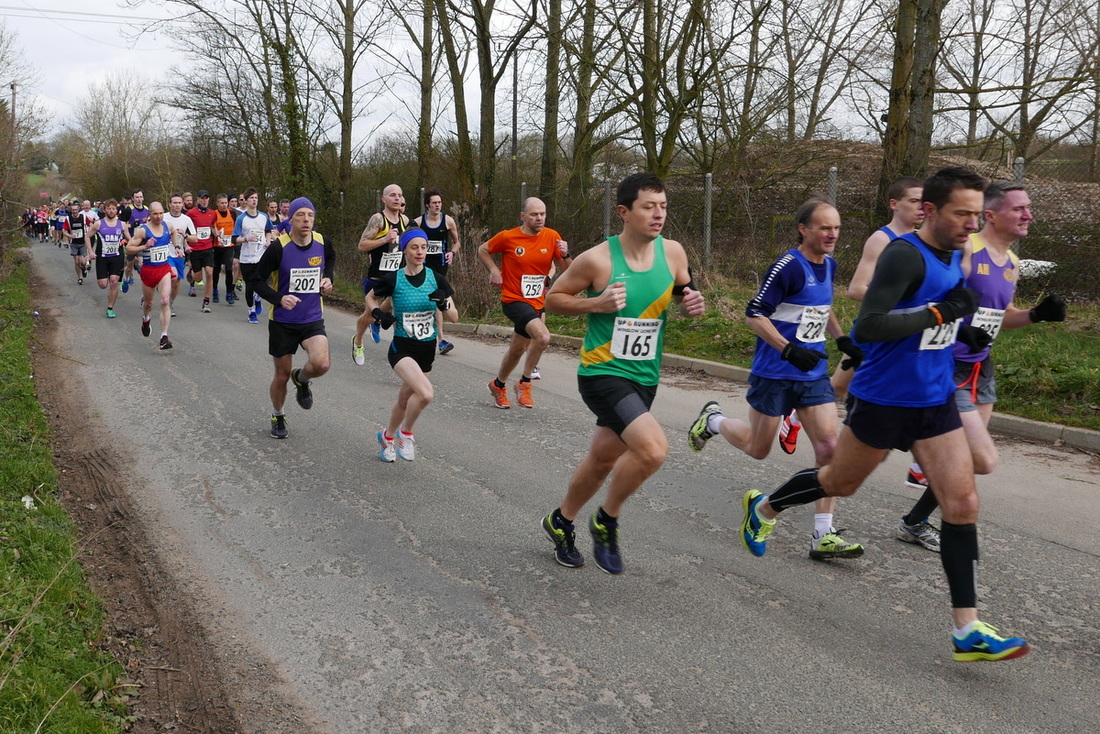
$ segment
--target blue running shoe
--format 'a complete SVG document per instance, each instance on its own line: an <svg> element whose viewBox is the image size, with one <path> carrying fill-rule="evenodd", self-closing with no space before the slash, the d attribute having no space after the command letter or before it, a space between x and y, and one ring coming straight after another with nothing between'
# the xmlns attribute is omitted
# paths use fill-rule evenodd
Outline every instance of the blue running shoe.
<svg viewBox="0 0 1100 734"><path fill-rule="evenodd" d="M396 459L396 454L395 441L391 439L387 440L384 435L384 431L379 430L376 435L377 440L380 446L379 457L381 461L388 463L394 463Z"/></svg>
<svg viewBox="0 0 1100 734"><path fill-rule="evenodd" d="M997 633L997 629L980 621L975 621L969 634L961 639L952 634L954 646L953 659L961 662L982 661L995 661L1008 660L1024 656L1031 650L1028 643L1020 638L1002 638Z"/></svg>
<svg viewBox="0 0 1100 734"><path fill-rule="evenodd" d="M745 546L754 556L761 557L766 553L766 537L774 530L775 522L764 520L757 515L756 508L766 496L758 490L749 490L744 496L742 502L744 513L744 517L741 527L742 542Z"/></svg>
<svg viewBox="0 0 1100 734"><path fill-rule="evenodd" d="M250 324L258 324L259 322L257 315L254 311L250 311L248 315L248 320Z"/></svg>
<svg viewBox="0 0 1100 734"><path fill-rule="evenodd" d="M542 520L542 527L555 546L556 562L563 566L573 568L582 566L584 562L583 555L575 548L575 528L571 523L561 524L555 523L553 511Z"/></svg>
<svg viewBox="0 0 1100 734"><path fill-rule="evenodd" d="M448 353L454 349L454 345L448 341L444 340L440 340L438 347L439 355L444 355Z"/></svg>
<svg viewBox="0 0 1100 734"><path fill-rule="evenodd" d="M374 343L380 343L380 327L379 322L375 321L370 324L370 331L371 337Z"/></svg>
<svg viewBox="0 0 1100 734"><path fill-rule="evenodd" d="M254 311L257 316L262 315L263 311L262 301L258 298L254 298Z"/></svg>
<svg viewBox="0 0 1100 734"><path fill-rule="evenodd" d="M120 288L122 293L127 293L129 289L129 280L124 278L120 282Z"/></svg>
<svg viewBox="0 0 1100 734"><path fill-rule="evenodd" d="M211 299L213 303L220 303L219 296L219 291L215 288L212 295L212 299Z"/></svg>
<svg viewBox="0 0 1100 734"><path fill-rule="evenodd" d="M593 554L596 565L602 570L610 574L622 574L623 566L617 539L618 526L616 521L601 523L597 522L597 514L592 514L589 523L589 529L593 539Z"/></svg>

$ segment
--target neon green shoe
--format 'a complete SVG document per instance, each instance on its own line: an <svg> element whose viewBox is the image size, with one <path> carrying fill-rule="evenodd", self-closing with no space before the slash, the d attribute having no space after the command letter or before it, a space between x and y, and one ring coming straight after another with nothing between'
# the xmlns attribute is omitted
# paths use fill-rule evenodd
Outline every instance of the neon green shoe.
<svg viewBox="0 0 1100 734"><path fill-rule="evenodd" d="M1030 645L1022 638L1001 638L997 629L980 621L975 621L968 635L961 639L952 635L954 645L953 660L962 662L983 661L997 661L1008 660L1024 656L1030 652Z"/></svg>
<svg viewBox="0 0 1100 734"><path fill-rule="evenodd" d="M708 422L711 416L717 414L721 415L721 409L719 405L716 401L709 401L702 408L699 415L688 431L689 443L693 451L698 452L702 451L709 439L717 435L709 429Z"/></svg>
<svg viewBox="0 0 1100 734"><path fill-rule="evenodd" d="M839 531L834 531L826 534L812 543L809 555L811 559L820 560L835 558L857 558L863 555L865 549L861 544L847 542L839 535Z"/></svg>
<svg viewBox="0 0 1100 734"><path fill-rule="evenodd" d="M757 507L766 497L759 490L749 490L743 497L743 503L744 517L741 526L741 533L743 544L754 556L760 557L764 555L766 550L766 539L771 533L775 526L775 520L769 521L762 518L756 512Z"/></svg>

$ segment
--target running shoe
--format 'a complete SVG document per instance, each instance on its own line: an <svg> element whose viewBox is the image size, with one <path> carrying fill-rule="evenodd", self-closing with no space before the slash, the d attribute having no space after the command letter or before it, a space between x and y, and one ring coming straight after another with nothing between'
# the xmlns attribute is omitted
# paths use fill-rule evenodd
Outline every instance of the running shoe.
<svg viewBox="0 0 1100 734"><path fill-rule="evenodd" d="M196 293L195 286L193 285L189 287L188 294L189 297L196 297Z"/></svg>
<svg viewBox="0 0 1100 734"><path fill-rule="evenodd" d="M535 366L532 371L531 377L532 381L541 379L541 375L538 366Z"/></svg>
<svg viewBox="0 0 1100 734"><path fill-rule="evenodd" d="M774 529L775 521L764 520L757 515L756 508L766 496L757 490L749 490L743 497L742 501L744 516L741 526L742 541L746 548L755 556L760 557L766 553L766 539Z"/></svg>
<svg viewBox="0 0 1100 734"><path fill-rule="evenodd" d="M167 335L162 335L159 342L159 350L169 350L173 348L173 346L169 339Z"/></svg>
<svg viewBox="0 0 1100 734"><path fill-rule="evenodd" d="M597 516L595 512L589 519L589 528L593 541L593 554L596 565L602 570L610 574L620 574L624 571L617 540L618 530L617 522L613 521L602 524L597 521Z"/></svg>
<svg viewBox="0 0 1100 734"><path fill-rule="evenodd" d="M143 319L141 323L141 332L144 337L149 337L151 332L150 321L147 319Z"/></svg>
<svg viewBox="0 0 1100 734"><path fill-rule="evenodd" d="M129 279L123 279L120 283L121 292L125 294L129 289Z"/></svg>
<svg viewBox="0 0 1100 734"><path fill-rule="evenodd" d="M299 379L302 368L292 370L291 378L296 390L296 401L301 408L305 410L311 409L313 405L313 398L312 393L309 387L310 382L301 383Z"/></svg>
<svg viewBox="0 0 1100 734"><path fill-rule="evenodd" d="M209 300L204 298L200 311L203 313L211 313L210 302Z"/></svg>
<svg viewBox="0 0 1100 734"><path fill-rule="evenodd" d="M238 292L243 292L245 285L243 279L238 279L236 282L235 287Z"/></svg>
<svg viewBox="0 0 1100 734"><path fill-rule="evenodd" d="M288 432L284 415L271 415L271 425L270 434L273 438L280 439L284 439L288 437Z"/></svg>
<svg viewBox="0 0 1100 734"><path fill-rule="evenodd" d="M254 310L256 315L258 316L262 315L263 311L262 301L258 298L254 298Z"/></svg>
<svg viewBox="0 0 1100 734"><path fill-rule="evenodd" d="M541 525L547 535L554 544L556 561L560 565L572 568L579 567L584 564L583 555L575 548L575 526L569 523L560 525L555 523L553 511L542 520Z"/></svg>
<svg viewBox="0 0 1100 734"><path fill-rule="evenodd" d="M370 332L373 343L380 343L380 333L381 329L380 324L375 320L370 325Z"/></svg>
<svg viewBox="0 0 1100 734"><path fill-rule="evenodd" d="M960 662L1008 660L1024 656L1030 652L1030 647L1026 641L1020 638L1004 638L999 635L997 629L980 621L975 621L969 634L961 639L953 634L952 639L954 644L953 659Z"/></svg>
<svg viewBox="0 0 1100 734"><path fill-rule="evenodd" d="M212 299L211 299L213 303L220 303L219 294L218 290L214 288L212 295Z"/></svg>
<svg viewBox="0 0 1100 734"><path fill-rule="evenodd" d="M175 311L173 306L170 306L170 313L171 317L175 317L177 315Z"/></svg>
<svg viewBox="0 0 1100 734"><path fill-rule="evenodd" d="M444 340L441 340L438 346L439 354L444 355L448 353L454 349L454 345L448 341Z"/></svg>
<svg viewBox="0 0 1100 734"><path fill-rule="evenodd" d="M415 458L415 440L413 435L404 433L400 429L396 438L396 452L397 456L406 461L413 461Z"/></svg>
<svg viewBox="0 0 1100 734"><path fill-rule="evenodd" d="M523 381L521 380L516 382L514 389L516 399L519 405L526 408L533 408L534 404L531 394L531 390L532 386L530 381Z"/></svg>
<svg viewBox="0 0 1100 734"><path fill-rule="evenodd" d="M108 307L106 310L106 317L111 319L116 318L116 314L113 308Z"/></svg>
<svg viewBox="0 0 1100 734"><path fill-rule="evenodd" d="M250 311L248 315L248 320L250 324L258 324L259 322L257 315L254 311Z"/></svg>
<svg viewBox="0 0 1100 734"><path fill-rule="evenodd" d="M822 560L836 558L857 558L863 555L865 549L861 544L847 542L839 535L840 531L833 531L812 541L809 555L811 559Z"/></svg>
<svg viewBox="0 0 1100 734"><path fill-rule="evenodd" d="M377 432L376 437L380 447L379 457L381 461L388 463L393 463L396 459L395 441L385 438L383 430Z"/></svg>
<svg viewBox="0 0 1100 734"><path fill-rule="evenodd" d="M78 282L78 285L83 285L83 279L81 278L79 278L77 282Z"/></svg>
<svg viewBox="0 0 1100 734"><path fill-rule="evenodd" d="M231 289L226 294L225 300L227 305L232 305L238 300L235 294Z"/></svg>
<svg viewBox="0 0 1100 734"><path fill-rule="evenodd" d="M355 364L361 366L365 365L365 357L364 346L361 344L357 344L354 335L352 341L352 356Z"/></svg>
<svg viewBox="0 0 1100 734"><path fill-rule="evenodd" d="M507 409L511 407L510 403L507 397L506 388L497 387L495 380L491 379L488 384L488 388L495 401L495 407L503 409Z"/></svg>
<svg viewBox="0 0 1100 734"><path fill-rule="evenodd" d="M715 401L709 401L702 408L699 415L688 431L689 443L693 451L698 452L702 451L708 440L717 435L709 429L708 421L711 416L717 414L721 414L721 410L719 404Z"/></svg>
<svg viewBox="0 0 1100 734"><path fill-rule="evenodd" d="M911 468L909 468L906 484L910 488L922 490L928 488L928 480L923 472L915 471Z"/></svg>
<svg viewBox="0 0 1100 734"><path fill-rule="evenodd" d="M795 453L798 438L801 428L801 424L792 423L790 412L782 420L779 428L778 441L781 449L788 455Z"/></svg>
<svg viewBox="0 0 1100 734"><path fill-rule="evenodd" d="M904 517L898 522L897 537L901 541L913 544L917 544L933 552L940 552L940 531L926 520L912 524L907 523Z"/></svg>

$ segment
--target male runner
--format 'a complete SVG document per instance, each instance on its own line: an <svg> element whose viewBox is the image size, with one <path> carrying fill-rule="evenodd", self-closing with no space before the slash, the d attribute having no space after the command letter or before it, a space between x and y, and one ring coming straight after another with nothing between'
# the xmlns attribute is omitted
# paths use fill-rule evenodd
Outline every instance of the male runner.
<svg viewBox="0 0 1100 734"><path fill-rule="evenodd" d="M171 234L171 252L168 260L173 272L171 287L171 313L175 316L174 305L181 284L190 272L186 258L191 246L197 239L197 231L193 220L184 213L185 209L184 198L179 194L172 194L170 198L168 213L163 215L163 220Z"/></svg>
<svg viewBox="0 0 1100 734"><path fill-rule="evenodd" d="M962 267L967 276L966 285L979 294L978 312L962 321L985 330L994 341L1002 329L1014 329L1045 321L1060 322L1066 319L1065 301L1055 295L1049 295L1031 310L1018 308L1012 302L1019 275L1019 259L1010 248L1014 242L1026 236L1033 218L1030 199L1024 184L1016 182L997 182L986 188L984 199L984 225L981 231L971 235L963 258ZM996 397L994 365L990 355L992 345L973 353L963 343L956 343L953 352L955 362L954 381L956 388L954 396L977 475L990 474L997 467L998 455L988 430ZM900 520L896 537L906 542L917 544L934 551L940 551L939 531L927 521L938 503L934 491L925 483L924 491L911 510ZM912 487L913 475L924 476L918 464L914 464L907 482Z"/></svg>
<svg viewBox="0 0 1100 734"><path fill-rule="evenodd" d="M245 300L248 307L248 321L253 324L259 324L258 316L262 313L262 303L254 292L252 284L256 268L272 237L273 226L265 213L258 211L258 192L250 186L242 195L247 208L236 217L232 239L234 246L240 248L239 259L240 272L245 282Z"/></svg>
<svg viewBox="0 0 1100 734"><path fill-rule="evenodd" d="M389 317L379 308L382 301L374 296L373 288L385 274L395 272L402 266L402 254L398 246L399 237L409 226L409 218L402 213L405 203L402 188L395 183L384 187L381 197L383 210L372 215L360 238L357 248L360 253L369 253L368 265L362 282L365 309L356 322L356 331L352 341L352 356L355 363L361 366L365 364L363 337L369 327L374 343L380 342L380 318L390 324Z"/></svg>
<svg viewBox="0 0 1100 734"><path fill-rule="evenodd" d="M894 239L914 231L924 216L921 206L922 181L912 177L902 177L891 183L887 190L888 205L893 213L890 223L874 231L864 243L861 257L847 291L848 296L857 301L861 301L872 276L879 256L887 244ZM782 420L779 431L779 443L782 450L789 455L794 453L801 424L796 410ZM854 367L845 368L845 359L834 372L831 383L835 393L842 401L847 395L848 386L854 373Z"/></svg>
<svg viewBox="0 0 1100 734"><path fill-rule="evenodd" d="M151 334L150 317L154 294L159 298L161 332L158 349L171 350L173 346L167 335L171 318L171 287L174 278L169 260L172 249L173 231L163 222L164 210L161 202L151 202L149 209L150 216L147 221L136 229L126 247L127 254L141 255L143 263L140 272L143 293L141 331L142 335L147 337Z"/></svg>
<svg viewBox="0 0 1100 734"><path fill-rule="evenodd" d="M252 275L252 288L263 298L273 304L269 322L269 352L274 360L274 376L269 388L273 409L271 420L271 436L278 439L285 439L288 435L283 408L287 391L287 381L292 380L296 389L296 401L303 410L310 410L313 404L310 381L325 374L330 366L329 345L324 326L322 294L331 292L336 250L313 230L316 209L308 199L300 197L292 201L290 209L291 233L282 235L264 251ZM300 345L305 349L308 358L303 368L293 369L293 357ZM277 274L277 290L267 283L272 274Z"/></svg>
<svg viewBox="0 0 1100 734"><path fill-rule="evenodd" d="M70 206L70 213L65 225L64 236L70 247L70 253L72 257L78 285L82 285L84 278L88 273L87 223L81 212L78 204L74 203Z"/></svg>
<svg viewBox="0 0 1100 734"><path fill-rule="evenodd" d="M457 225L453 218L448 218L442 211L443 200L441 192L433 187L423 192L424 213L413 221L414 226L418 226L426 232L428 239L428 254L426 263L437 275L446 277L449 266L453 263L454 257L461 249ZM436 328L439 354L444 355L451 351L455 346L443 337L443 311L436 310Z"/></svg>
<svg viewBox="0 0 1100 734"><path fill-rule="evenodd" d="M215 256L214 250L215 226L217 222L217 214L209 208L209 193L205 190L199 190L197 206L185 210L187 215L194 223L197 237L191 247L190 255L192 279L205 285L201 310L205 313L210 313L210 305L213 294L213 280Z"/></svg>
<svg viewBox="0 0 1100 734"><path fill-rule="evenodd" d="M500 288L503 312L514 323L514 332L495 378L489 381L488 388L497 408L510 409L506 387L507 379L525 356L521 376L514 386L515 399L524 408L534 408L531 392L533 371L549 343L550 335L545 323L545 291L551 267L560 262L560 272L565 273L573 260L567 244L555 230L546 227L546 206L539 198L529 197L522 204L519 227L498 233L478 248L478 259L489 272L490 284ZM500 266L495 262L494 255L500 255Z"/></svg>
<svg viewBox="0 0 1100 734"><path fill-rule="evenodd" d="M212 302L219 303L218 284L223 270L225 275L226 305L232 305L236 300L233 262L236 249L232 240L237 212L229 208L227 194L218 194L215 199L214 248L213 288Z"/></svg>
<svg viewBox="0 0 1100 734"><path fill-rule="evenodd" d="M116 318L114 308L119 292L119 285L124 269L125 255L123 251L130 236L126 223L120 220L117 215L118 205L114 199L109 199L104 206L104 217L93 222L89 230L91 235L99 235L97 243L91 253L91 257L95 262L97 282L100 288L108 290L106 314L108 318Z"/></svg>
<svg viewBox="0 0 1100 734"><path fill-rule="evenodd" d="M718 434L753 458L762 460L768 456L782 417L795 408L801 415L813 445L817 467L828 465L836 445L838 425L835 395L829 379L824 345L827 333L835 338L838 349L846 355L852 369L858 367L864 353L842 329L831 306L836 262L830 255L834 252L841 228L840 214L830 203L813 198L800 207L795 217L800 244L780 257L765 274L762 287L746 308L746 322L757 337L746 400L749 404L749 423L724 416L717 402L709 401L688 431L690 447L700 452L710 438ZM827 497L817 500L809 555L813 559L856 558L864 553L863 545L845 541L833 525L836 498Z"/></svg>
<svg viewBox="0 0 1100 734"><path fill-rule="evenodd" d="M130 232L134 233L139 226L149 219L150 214L149 209L144 206L144 193L139 189L132 192L132 205L126 210L120 212L120 219L127 224ZM133 273L135 257L127 254L124 276L121 282L121 291L124 293L128 292L129 286L134 284Z"/></svg>
<svg viewBox="0 0 1100 734"><path fill-rule="evenodd" d="M941 556L951 596L954 654L956 661L1003 660L1025 655L1030 648L1024 639L1000 637L994 628L978 620L976 578L978 555L978 503L972 460L955 401L953 346L957 338L975 350L989 344L988 333L959 321L979 308L977 294L963 286L962 252L982 213L986 180L966 168L946 168L924 181L922 197L925 221L920 230L891 242L881 255L858 318L855 338L867 346L866 360L851 382L852 403L830 464L798 473L768 495L750 489L743 498L742 542L753 555L762 556L780 511L828 496L848 496L854 493L891 449L911 450L925 470L942 509Z"/></svg>
<svg viewBox="0 0 1100 734"><path fill-rule="evenodd" d="M655 175L642 173L627 177L617 189L617 211L623 222L622 233L581 254L556 281L547 298L547 308L562 315L587 315L587 331L580 355L578 382L580 395L597 420L587 455L573 474L561 505L542 520L542 527L555 546L556 562L567 567L583 566L584 558L575 546L574 520L610 475L606 500L588 520L596 566L613 575L624 571L618 543L618 521L625 501L663 464L669 447L663 429L649 411L657 390L667 309L676 300L683 316L698 317L704 313L704 298L694 287L683 246L660 236L668 214L664 184ZM586 290L588 298L576 296Z"/></svg>

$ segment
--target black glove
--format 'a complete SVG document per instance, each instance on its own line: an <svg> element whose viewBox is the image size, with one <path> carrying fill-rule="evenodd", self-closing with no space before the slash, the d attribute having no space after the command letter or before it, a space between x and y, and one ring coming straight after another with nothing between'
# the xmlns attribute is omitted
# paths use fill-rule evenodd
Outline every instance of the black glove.
<svg viewBox="0 0 1100 734"><path fill-rule="evenodd" d="M781 353L781 359L789 362L798 369L804 372L808 372L814 368L820 360L824 359L825 355L817 351L796 345L789 341Z"/></svg>
<svg viewBox="0 0 1100 734"><path fill-rule="evenodd" d="M976 353L989 346L993 341L992 337L987 331L969 324L960 325L957 335L957 340L962 343L968 346L970 353Z"/></svg>
<svg viewBox="0 0 1100 734"><path fill-rule="evenodd" d="M435 303L440 311L445 311L449 310L450 306L448 295L442 288L438 288L430 293L428 297L431 302Z"/></svg>
<svg viewBox="0 0 1100 734"><path fill-rule="evenodd" d="M1029 312L1032 322L1061 322L1065 320L1067 312L1066 304L1061 297L1052 294L1045 298Z"/></svg>
<svg viewBox="0 0 1100 734"><path fill-rule="evenodd" d="M862 362L865 356L863 351L849 336L844 335L836 338L836 345L838 349L848 357L848 358L841 361L840 367L845 370L858 368Z"/></svg>
<svg viewBox="0 0 1100 734"><path fill-rule="evenodd" d="M942 317L943 323L949 323L976 312L979 305L979 297L977 292L964 286L958 286L946 294L943 301L936 303L935 307Z"/></svg>
<svg viewBox="0 0 1100 734"><path fill-rule="evenodd" d="M382 329L389 329L394 324L396 319L392 313L384 311L378 307L372 310L372 316Z"/></svg>

